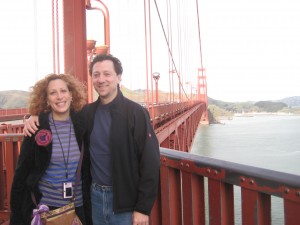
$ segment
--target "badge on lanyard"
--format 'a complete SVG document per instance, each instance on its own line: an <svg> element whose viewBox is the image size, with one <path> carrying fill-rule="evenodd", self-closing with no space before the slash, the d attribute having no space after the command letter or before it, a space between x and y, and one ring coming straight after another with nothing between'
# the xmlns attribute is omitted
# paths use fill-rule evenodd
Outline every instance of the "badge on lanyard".
<svg viewBox="0 0 300 225"><path fill-rule="evenodd" d="M63 194L64 198L72 198L73 196L73 191L72 182L67 182L63 183Z"/></svg>

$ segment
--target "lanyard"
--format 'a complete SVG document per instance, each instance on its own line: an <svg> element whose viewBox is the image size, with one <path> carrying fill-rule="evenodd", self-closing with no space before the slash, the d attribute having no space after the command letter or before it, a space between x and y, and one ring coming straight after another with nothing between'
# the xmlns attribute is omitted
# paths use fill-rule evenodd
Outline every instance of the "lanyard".
<svg viewBox="0 0 300 225"><path fill-rule="evenodd" d="M69 143L68 148L67 159L65 156L64 151L61 140L59 136L55 122L53 118L53 114L52 117L52 118L55 130L60 144L63 156L65 167L65 174L67 179L68 177L68 164L70 149L71 133L71 120L70 122L69 137Z"/></svg>

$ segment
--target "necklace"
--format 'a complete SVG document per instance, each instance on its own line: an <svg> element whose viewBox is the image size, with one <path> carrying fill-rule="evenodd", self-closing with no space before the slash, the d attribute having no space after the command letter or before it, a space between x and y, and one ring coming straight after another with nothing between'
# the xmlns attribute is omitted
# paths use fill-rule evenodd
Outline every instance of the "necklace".
<svg viewBox="0 0 300 225"><path fill-rule="evenodd" d="M69 137L69 143L68 147L67 160L65 157L64 151L61 140L59 136L55 122L53 118L53 114L52 117L52 118L55 130L60 144L63 156L65 167L65 175L67 179L68 177L68 163L70 150L71 134L71 120L70 122Z"/></svg>

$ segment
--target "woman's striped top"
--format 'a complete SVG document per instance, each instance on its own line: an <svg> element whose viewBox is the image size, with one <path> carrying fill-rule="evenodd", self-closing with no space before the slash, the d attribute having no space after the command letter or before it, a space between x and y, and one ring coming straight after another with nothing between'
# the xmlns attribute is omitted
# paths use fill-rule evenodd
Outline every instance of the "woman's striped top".
<svg viewBox="0 0 300 225"><path fill-rule="evenodd" d="M52 115L50 112L49 117L49 121L52 134L52 154L49 166L42 177L39 182L39 188L43 196L40 203L45 204L49 206L60 207L69 203L70 203L70 199L64 199L63 194L63 182L72 182L73 186L73 191L75 191L75 187L76 173L79 160L80 156L79 146L76 140L73 124L70 118L65 121L54 121L55 125L53 122ZM82 190L81 186L82 182L80 177L77 187L75 202L76 207L83 205L82 196ZM66 177L66 170L68 174L68 177ZM65 164L67 161L67 169ZM69 156L67 155L69 150ZM62 149L63 147L64 155Z"/></svg>

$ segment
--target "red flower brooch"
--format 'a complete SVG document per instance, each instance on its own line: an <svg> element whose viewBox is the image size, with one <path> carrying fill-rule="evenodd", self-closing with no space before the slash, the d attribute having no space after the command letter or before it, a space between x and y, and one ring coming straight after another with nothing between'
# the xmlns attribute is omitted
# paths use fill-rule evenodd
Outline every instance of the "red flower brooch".
<svg viewBox="0 0 300 225"><path fill-rule="evenodd" d="M38 131L35 137L35 140L39 146L45 146L49 145L49 144L52 140L52 136L50 131L45 129L41 129L43 130Z"/></svg>

